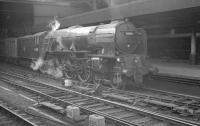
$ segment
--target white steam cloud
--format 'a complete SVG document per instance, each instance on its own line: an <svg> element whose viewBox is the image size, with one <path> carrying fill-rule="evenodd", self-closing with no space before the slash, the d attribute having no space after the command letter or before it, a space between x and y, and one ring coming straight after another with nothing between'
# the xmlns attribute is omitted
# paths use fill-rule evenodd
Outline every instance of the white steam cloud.
<svg viewBox="0 0 200 126"><path fill-rule="evenodd" d="M52 59L50 60L45 61L43 66L42 66L40 70L41 70L42 73L45 73L53 76L57 78L62 77L63 76L62 67L60 66L56 66L57 63L53 60Z"/></svg>
<svg viewBox="0 0 200 126"><path fill-rule="evenodd" d="M45 61L41 58L38 58L37 61L33 62L32 62L30 67L34 70L38 70L39 68L43 66L44 62Z"/></svg>
<svg viewBox="0 0 200 126"><path fill-rule="evenodd" d="M59 78L63 76L62 68L61 67L51 68L50 67L46 70L42 70L42 73L45 73L53 76L57 78Z"/></svg>

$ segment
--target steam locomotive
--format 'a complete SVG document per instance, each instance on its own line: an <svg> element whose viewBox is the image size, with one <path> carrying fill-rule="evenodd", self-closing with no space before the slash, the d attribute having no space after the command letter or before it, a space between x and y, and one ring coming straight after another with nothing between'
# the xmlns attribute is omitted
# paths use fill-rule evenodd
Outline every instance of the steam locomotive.
<svg viewBox="0 0 200 126"><path fill-rule="evenodd" d="M147 36L145 31L141 28L137 28L131 23L127 21L112 21L111 23L85 27L79 26L74 26L64 29L43 32L32 35L16 38L17 42L17 52L18 54L16 58L19 62L26 60L32 60L31 66L34 70L38 70L49 73L54 75L60 73L60 76L69 79L77 79L83 82L94 82L94 84L105 83L109 84L115 88L120 88L124 86L124 80L127 79L131 80L135 85L141 84L145 75L149 74L151 69L146 60L147 46Z"/></svg>

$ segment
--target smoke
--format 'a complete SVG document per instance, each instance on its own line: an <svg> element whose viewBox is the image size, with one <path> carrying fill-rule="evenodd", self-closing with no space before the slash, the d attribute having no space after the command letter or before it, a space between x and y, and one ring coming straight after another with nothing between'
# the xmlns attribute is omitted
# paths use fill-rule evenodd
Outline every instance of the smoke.
<svg viewBox="0 0 200 126"><path fill-rule="evenodd" d="M59 78L63 77L63 67L60 65L59 65L58 61L54 59L53 61L53 59L47 60L44 61L43 58L38 58L38 60L31 63L30 67L34 70L39 70L43 73L51 75L57 78Z"/></svg>
<svg viewBox="0 0 200 126"><path fill-rule="evenodd" d="M42 68L42 66L44 63L43 57L42 59L41 57L37 59L37 61L31 63L31 66L30 67L34 70L38 70L41 66Z"/></svg>
<svg viewBox="0 0 200 126"><path fill-rule="evenodd" d="M55 17L54 19L50 21L49 26L51 29L51 31L55 31L60 28L60 23Z"/></svg>
<svg viewBox="0 0 200 126"><path fill-rule="evenodd" d="M63 76L63 72L61 67L52 68L50 67L46 70L42 70L42 73L45 73L53 76L57 78L61 78Z"/></svg>
<svg viewBox="0 0 200 126"><path fill-rule="evenodd" d="M54 16L54 19L49 22L48 27L52 28L51 29L47 35L46 37L49 36L53 36L54 32L60 28L60 23Z"/></svg>
<svg viewBox="0 0 200 126"><path fill-rule="evenodd" d="M57 78L59 78L63 76L63 71L62 66L57 65L58 63L58 61L56 60L51 59L46 61L45 61L43 66L42 66L40 70L41 70L42 73L45 73L53 76Z"/></svg>

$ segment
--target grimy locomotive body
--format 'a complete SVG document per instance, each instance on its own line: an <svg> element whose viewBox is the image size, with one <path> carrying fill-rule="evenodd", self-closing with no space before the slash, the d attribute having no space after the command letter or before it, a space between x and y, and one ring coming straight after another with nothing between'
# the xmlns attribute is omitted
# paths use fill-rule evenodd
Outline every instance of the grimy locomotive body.
<svg viewBox="0 0 200 126"><path fill-rule="evenodd" d="M64 29L54 31L45 36L45 40L43 42L48 44L43 44L43 52L41 56L43 60L51 60L51 66L59 68L63 71L63 76L69 79L78 79L83 82L93 81L95 83L107 83L116 88L122 87L124 83L124 79L128 79L132 80L136 84L140 84L143 80L143 76L149 73L149 67L145 60L146 56L147 46L147 36L144 30L139 28L139 29L129 22L125 21L114 21L109 24L105 24L101 25L84 27L78 26L74 26ZM50 65L48 62L46 64ZM45 63L42 65L45 66Z"/></svg>
<svg viewBox="0 0 200 126"><path fill-rule="evenodd" d="M131 80L133 84L139 86L143 81L144 76L150 73L151 69L146 60L147 46L147 36L145 31L141 28L137 28L131 23L127 21L112 21L111 23L92 26L83 27L79 26L73 26L68 28L62 29L57 30L53 28L53 30L34 34L34 35L17 38L18 54L17 59L37 59L30 66L35 70L39 70L54 75L59 73L59 77L63 77L69 79L77 79L83 82L94 82L94 84L105 83L109 84L115 88L119 88L123 87L125 83L124 80Z"/></svg>

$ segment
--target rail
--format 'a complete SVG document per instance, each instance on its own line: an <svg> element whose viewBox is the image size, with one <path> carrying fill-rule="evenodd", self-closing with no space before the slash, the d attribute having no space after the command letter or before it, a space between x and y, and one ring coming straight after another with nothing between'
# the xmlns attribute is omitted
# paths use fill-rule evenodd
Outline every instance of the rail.
<svg viewBox="0 0 200 126"><path fill-rule="evenodd" d="M28 90L29 92L36 93L40 96L45 97L52 100L56 103L56 102L61 103L64 105L73 105L77 106L83 110L88 112L91 113L91 112L96 114L101 115L108 119L121 124L131 126L137 126L141 124L135 122L145 123L149 122L160 123L165 123L180 125L185 125L192 126L199 125L199 123L194 121L191 121L159 113L150 111L143 109L131 106L130 106L115 102L92 96L89 96L72 90L60 88L60 87L51 86L43 83L43 84L34 80L30 79L26 79L17 76L4 73L4 77L2 75L1 78L2 80L24 90ZM20 84L15 82L15 81L11 78L20 79L25 82L30 84ZM137 117L137 119L133 121L126 119L129 118L132 117L132 118ZM10 77L5 77L5 75L8 76ZM97 109L97 105L98 107L100 109ZM93 104L91 107L91 103Z"/></svg>

